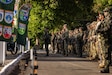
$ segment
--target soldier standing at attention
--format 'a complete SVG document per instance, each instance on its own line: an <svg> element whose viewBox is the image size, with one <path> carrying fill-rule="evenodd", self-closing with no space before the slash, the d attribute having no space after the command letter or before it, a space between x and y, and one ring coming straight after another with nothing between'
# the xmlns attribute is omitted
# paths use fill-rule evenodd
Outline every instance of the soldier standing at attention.
<svg viewBox="0 0 112 75"><path fill-rule="evenodd" d="M71 39L72 51L73 54L76 54L75 43L75 28L72 32Z"/></svg>
<svg viewBox="0 0 112 75"><path fill-rule="evenodd" d="M58 53L62 52L60 51L61 49L61 34L60 30L57 34L57 53Z"/></svg>
<svg viewBox="0 0 112 75"><path fill-rule="evenodd" d="M64 55L67 56L68 56L68 42L69 34L67 26L67 24L64 24L63 27L62 31L63 30L62 38L63 40L63 45L64 47L63 46L64 50Z"/></svg>
<svg viewBox="0 0 112 75"><path fill-rule="evenodd" d="M87 46L88 44L88 55L90 60L91 60L92 54L92 47L91 49L92 45L92 39L91 41L92 32L92 25L91 23L88 27L89 32L88 33L88 38L87 42L88 40Z"/></svg>
<svg viewBox="0 0 112 75"><path fill-rule="evenodd" d="M44 37L43 35L45 45L46 55L47 56L49 56L49 51L48 46L50 42L50 34L48 28L45 28Z"/></svg>
<svg viewBox="0 0 112 75"><path fill-rule="evenodd" d="M79 28L75 29L75 36L74 34L75 42L75 47L77 56L80 56L80 50L79 46L80 48L79 39L79 29L77 29Z"/></svg>
<svg viewBox="0 0 112 75"><path fill-rule="evenodd" d="M72 48L73 50L72 45L72 41L73 43L72 38L72 30L69 30L69 34L68 43L68 52L69 54L72 53Z"/></svg>
<svg viewBox="0 0 112 75"><path fill-rule="evenodd" d="M90 23L87 23L86 26L87 29L84 31L84 37L83 35L84 44L83 48L85 53L86 53L87 57L89 56L89 49L90 49L89 45L90 45L88 41L88 37L90 29Z"/></svg>
<svg viewBox="0 0 112 75"><path fill-rule="evenodd" d="M82 57L83 49L82 51L83 43L84 43L83 40L83 36L84 34L81 26L79 29L79 56Z"/></svg>
<svg viewBox="0 0 112 75"><path fill-rule="evenodd" d="M95 27L97 23L98 22L94 21L91 23L91 37L90 38L91 42L90 40L91 44L90 46L91 58L90 56L91 60L95 60L97 57L97 53L95 44L96 42L96 38L95 31Z"/></svg>
<svg viewBox="0 0 112 75"><path fill-rule="evenodd" d="M104 11L105 21L108 25L109 30L108 31L108 37L109 49L109 53L108 51L109 54L108 55L109 59L108 57L109 61L109 65L111 65L111 57L112 45L112 34L111 36L112 32L112 7L108 7L110 8L105 8Z"/></svg>
<svg viewBox="0 0 112 75"><path fill-rule="evenodd" d="M52 32L51 42L53 53L55 52L55 48L56 40L56 34L55 36L54 32Z"/></svg>
<svg viewBox="0 0 112 75"><path fill-rule="evenodd" d="M95 34L97 35L97 41L96 45L99 59L100 61L99 62L99 66L100 68L104 67L104 60L105 58L103 56L103 50L102 43L103 39L102 41L100 33ZM97 20L97 24L95 30L96 31L100 25L101 23L104 19L104 13L103 12L99 12L99 16Z"/></svg>
<svg viewBox="0 0 112 75"><path fill-rule="evenodd" d="M110 50L111 52L110 47L110 35L111 27L112 23L110 19L111 19L110 16L110 11L111 13L110 8L105 8L104 11L104 16L105 16L104 20L101 21L101 23L96 31L96 32L100 34L102 42L101 45L102 45L102 49L103 53L102 51L103 54L102 55L104 59L101 60L104 61L104 68L103 66L100 72L103 73L109 73L109 66L111 53Z"/></svg>

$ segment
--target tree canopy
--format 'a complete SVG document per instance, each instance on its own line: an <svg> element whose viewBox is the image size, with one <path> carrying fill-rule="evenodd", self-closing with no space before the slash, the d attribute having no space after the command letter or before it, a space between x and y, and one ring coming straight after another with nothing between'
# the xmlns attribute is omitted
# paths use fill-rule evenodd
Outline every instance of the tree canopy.
<svg viewBox="0 0 112 75"><path fill-rule="evenodd" d="M49 31L53 31L55 32L61 29L61 28L64 23L68 24L69 28L69 29L73 29L78 26L84 26L88 21L92 21L95 20L95 17L99 10L103 10L106 7L112 5L112 0L30 0L30 2L32 5L32 9L30 13L30 16L28 28L28 32L29 38L33 41L31 42L36 43L34 42L37 36L40 39L42 39L42 35L45 27L47 27L51 30Z"/></svg>

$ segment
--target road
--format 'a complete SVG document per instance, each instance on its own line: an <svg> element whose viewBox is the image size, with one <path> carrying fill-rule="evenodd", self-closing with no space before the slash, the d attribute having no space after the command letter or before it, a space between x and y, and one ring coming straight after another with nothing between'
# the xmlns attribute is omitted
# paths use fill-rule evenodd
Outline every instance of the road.
<svg viewBox="0 0 112 75"><path fill-rule="evenodd" d="M108 74L105 73L105 74L100 73L99 71L100 69L98 67L98 62L96 61L91 61L86 58L82 57L84 58L79 58L74 55L70 55L67 57L64 56L60 54L54 54L50 53L50 56L44 56L46 55L45 52L46 51L40 51L42 50L38 51L37 50L38 56L38 60L37 60L39 68L38 69L38 75L112 75L112 66L110 66L110 73ZM24 71L23 67L24 69L24 66L18 67L9 75L30 75L32 71L31 66L31 62L29 62L29 64L27 65L29 65Z"/></svg>
<svg viewBox="0 0 112 75"><path fill-rule="evenodd" d="M75 56L71 56L73 55L66 57L62 56L64 55L58 54L49 54L51 55L47 57L46 58L45 53L44 51L39 51L38 54L38 63L39 67L38 71L38 75L112 75L112 65L110 68L110 73L108 74L102 74L98 71L100 70L98 67L98 62L94 61L90 61L86 58L79 58Z"/></svg>

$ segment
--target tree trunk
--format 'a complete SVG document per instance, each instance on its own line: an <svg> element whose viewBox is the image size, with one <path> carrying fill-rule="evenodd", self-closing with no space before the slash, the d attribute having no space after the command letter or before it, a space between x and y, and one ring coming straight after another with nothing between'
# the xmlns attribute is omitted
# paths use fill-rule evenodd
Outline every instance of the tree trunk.
<svg viewBox="0 0 112 75"><path fill-rule="evenodd" d="M36 39L36 45L39 45L39 40L37 36Z"/></svg>

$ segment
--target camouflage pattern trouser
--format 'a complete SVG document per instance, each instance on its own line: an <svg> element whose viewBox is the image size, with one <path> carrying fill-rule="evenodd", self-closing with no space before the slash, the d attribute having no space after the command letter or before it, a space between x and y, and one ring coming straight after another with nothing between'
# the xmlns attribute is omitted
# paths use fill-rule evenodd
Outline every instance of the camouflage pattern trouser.
<svg viewBox="0 0 112 75"><path fill-rule="evenodd" d="M88 42L83 46L84 52L85 52L87 56L89 56L90 50L90 42Z"/></svg>
<svg viewBox="0 0 112 75"><path fill-rule="evenodd" d="M61 43L57 43L57 53L60 53L61 51Z"/></svg>
<svg viewBox="0 0 112 75"><path fill-rule="evenodd" d="M64 45L64 55L68 55L68 44L66 40L64 40L63 45L64 43L63 47Z"/></svg>
<svg viewBox="0 0 112 75"><path fill-rule="evenodd" d="M101 48L102 48L100 52L101 52L101 56L102 62L101 62L104 67L103 69L108 69L109 67L109 61L110 63L109 56L109 50L108 39L103 37L102 34L100 38L101 40Z"/></svg>
<svg viewBox="0 0 112 75"><path fill-rule="evenodd" d="M68 52L71 53L73 52L73 46L72 45L68 45Z"/></svg>
<svg viewBox="0 0 112 75"><path fill-rule="evenodd" d="M90 46L90 55L91 59L95 59L97 57L97 53L95 43L94 41L91 41Z"/></svg>
<svg viewBox="0 0 112 75"><path fill-rule="evenodd" d="M80 48L79 47L79 43L76 43L75 46L76 50L76 54L79 55L80 53L79 52Z"/></svg>
<svg viewBox="0 0 112 75"><path fill-rule="evenodd" d="M51 43L53 54L55 51L55 44L56 43L52 42Z"/></svg>
<svg viewBox="0 0 112 75"><path fill-rule="evenodd" d="M103 54L102 52L103 50L102 51L102 46L101 42L102 44L101 40L101 36L98 34L97 38L96 47L98 55L98 57L100 60L99 61L99 65L103 65L104 64L102 60L103 59L102 54Z"/></svg>

